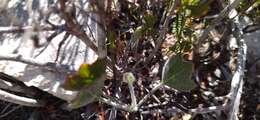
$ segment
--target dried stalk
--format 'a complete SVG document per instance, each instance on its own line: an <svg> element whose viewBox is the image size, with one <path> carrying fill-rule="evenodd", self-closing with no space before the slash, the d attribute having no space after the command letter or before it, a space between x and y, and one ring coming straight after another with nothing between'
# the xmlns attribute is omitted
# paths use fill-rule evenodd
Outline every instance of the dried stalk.
<svg viewBox="0 0 260 120"><path fill-rule="evenodd" d="M124 110L130 112L131 111L131 107L129 105L125 104L121 104L117 102L110 100L112 99L107 99L103 97L102 96L99 100L102 102L112 106L118 109Z"/></svg>
<svg viewBox="0 0 260 120"><path fill-rule="evenodd" d="M156 91L163 86L163 83L160 83L158 84L145 96L138 102L137 107L140 108L143 103Z"/></svg>
<svg viewBox="0 0 260 120"><path fill-rule="evenodd" d="M245 63L246 61L247 47L243 38L242 33L242 28L241 28L238 16L233 20L233 28L235 28L234 34L233 34L237 41L239 47L238 47L237 66L237 70L234 74L231 84L231 88L229 93L230 105L228 117L228 120L238 120L238 114L240 102L241 95L244 82L243 77L244 77ZM232 12L237 13L235 10Z"/></svg>

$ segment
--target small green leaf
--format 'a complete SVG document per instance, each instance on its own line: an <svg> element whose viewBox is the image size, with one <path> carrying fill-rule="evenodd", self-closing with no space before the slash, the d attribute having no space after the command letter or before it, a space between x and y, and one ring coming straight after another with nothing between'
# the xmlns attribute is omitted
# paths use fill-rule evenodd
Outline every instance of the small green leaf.
<svg viewBox="0 0 260 120"><path fill-rule="evenodd" d="M66 106L66 109L73 109L81 107L86 105L90 103L98 100L98 97L100 97L102 93L102 89L104 85L104 83L106 76L105 67L106 69L105 63L105 59L98 59L97 61L92 64L82 64L79 69L75 74L71 75L69 75L65 81L62 86L66 89L69 90L78 91L78 93L76 97Z"/></svg>
<svg viewBox="0 0 260 120"><path fill-rule="evenodd" d="M138 26L140 27L137 27L131 37L131 41L137 41L138 40L143 36L146 29L146 28L142 26Z"/></svg>
<svg viewBox="0 0 260 120"><path fill-rule="evenodd" d="M143 37L147 29L145 28L147 27L141 26L140 26L136 28L134 32L131 36L130 42L131 46L132 49L136 48L138 44L140 38L141 39Z"/></svg>
<svg viewBox="0 0 260 120"><path fill-rule="evenodd" d="M76 98L68 104L67 108L70 109L74 109L79 108L95 101L98 101L98 99L101 95L102 93L102 89L101 89L103 86L103 84L98 84L98 86L93 87L79 91L79 92Z"/></svg>
<svg viewBox="0 0 260 120"><path fill-rule="evenodd" d="M185 6L189 5L193 5L197 4L200 0L181 0L181 3Z"/></svg>
<svg viewBox="0 0 260 120"><path fill-rule="evenodd" d="M186 92L191 90L195 88L195 84L193 80L191 79L193 68L192 63L187 61L185 61L183 60L181 55L178 54L178 55L172 57L167 60L163 68L162 78L163 82L163 83L180 91L186 91Z"/></svg>
<svg viewBox="0 0 260 120"><path fill-rule="evenodd" d="M64 88L68 90L78 91L82 89L86 88L92 85L104 74L105 74L105 64L104 60L102 60L98 59L96 62L90 65L82 63L79 69L76 73L72 75L68 75L68 76L62 86Z"/></svg>
<svg viewBox="0 0 260 120"><path fill-rule="evenodd" d="M85 78L89 76L91 76L90 69L89 70L89 65L87 64L81 64L81 65L78 71L77 72L77 76L81 78Z"/></svg>
<svg viewBox="0 0 260 120"><path fill-rule="evenodd" d="M115 44L116 38L116 33L110 30L109 32L108 30L107 37L107 38L109 42L108 47L111 48L116 48L116 42Z"/></svg>
<svg viewBox="0 0 260 120"><path fill-rule="evenodd" d="M145 25L144 26L148 29L153 27L156 22L157 19L156 18L154 15L147 13L147 15L146 13L144 17L145 23Z"/></svg>
<svg viewBox="0 0 260 120"><path fill-rule="evenodd" d="M214 0L202 0L204 1L199 1L197 4L193 5L188 5L187 7L191 12L191 16L197 18L198 18L204 15L208 12L210 5L213 1Z"/></svg>

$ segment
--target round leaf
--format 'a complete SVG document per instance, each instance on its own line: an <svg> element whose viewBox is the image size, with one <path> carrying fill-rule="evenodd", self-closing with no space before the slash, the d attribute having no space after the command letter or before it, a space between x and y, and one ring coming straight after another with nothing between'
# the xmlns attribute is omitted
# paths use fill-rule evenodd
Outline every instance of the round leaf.
<svg viewBox="0 0 260 120"><path fill-rule="evenodd" d="M163 68L162 78L163 82L163 83L180 91L189 91L195 88L195 84L193 80L191 80L192 73L193 69L193 66L191 62L185 61L183 60L181 55L177 55L168 59L165 64Z"/></svg>

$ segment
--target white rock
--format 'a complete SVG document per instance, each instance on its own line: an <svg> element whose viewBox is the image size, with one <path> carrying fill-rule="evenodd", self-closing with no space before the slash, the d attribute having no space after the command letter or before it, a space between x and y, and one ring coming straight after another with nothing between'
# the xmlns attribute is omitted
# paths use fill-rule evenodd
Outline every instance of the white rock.
<svg viewBox="0 0 260 120"><path fill-rule="evenodd" d="M23 82L28 86L34 86L40 89L60 98L69 102L73 100L77 96L78 92L66 90L61 87L61 83L62 84L66 78L67 74L65 73L60 73L35 66L13 61L0 60L0 72L2 72L12 76ZM16 34L0 34L0 54L19 54L25 57L32 58L40 62L53 62L55 61L59 43L60 43L63 38L65 34L64 32L55 37L41 54L39 54L45 47L35 48L34 45L33 40L31 40L30 36L33 32L28 31L23 34L18 35ZM81 41L75 37L70 36L64 43L58 57L58 63L70 66L70 68L77 70L82 63L93 63L97 59L97 55L90 49ZM9 26L16 25L22 23L22 27L28 25L29 15L26 14L27 10L26 4L18 0L11 0L8 4L8 10L11 11L0 15L1 16L10 16L8 17L0 17L0 26ZM43 8L42 10L46 10L47 3L42 1L37 3L33 3L38 5L40 9L36 9L32 14L36 15L34 19L41 19L38 24L43 24L43 19L38 17L40 17L38 12ZM89 25L94 32L94 37L97 37L97 29L98 25L90 18L79 20L84 23ZM53 32L39 32L39 39L40 43L46 42L46 37L50 35ZM54 23L62 24L62 20L57 18L57 14L52 16L49 20ZM16 16L17 20L11 20L9 17L12 16ZM89 7L83 6L81 8L87 8ZM91 34L87 30L86 33ZM79 18L83 18L81 15Z"/></svg>

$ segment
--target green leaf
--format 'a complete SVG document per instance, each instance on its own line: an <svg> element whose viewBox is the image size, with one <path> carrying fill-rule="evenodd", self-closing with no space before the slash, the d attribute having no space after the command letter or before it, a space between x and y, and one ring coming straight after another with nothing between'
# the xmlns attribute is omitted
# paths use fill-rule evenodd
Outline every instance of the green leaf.
<svg viewBox="0 0 260 120"><path fill-rule="evenodd" d="M192 73L193 71L193 66L191 62L185 61L183 60L181 55L178 54L178 55L172 57L167 60L163 68L162 79L163 80L162 82L167 85L176 89L180 91L186 91L186 92L191 90L195 88L195 84L193 80L191 80Z"/></svg>
<svg viewBox="0 0 260 120"><path fill-rule="evenodd" d="M95 101L98 101L99 98L102 94L102 89L104 85L104 81L100 80L99 81L95 81L95 85L94 83L92 86L87 88L80 91L79 92L73 101L72 101L67 105L67 109L74 109L79 108ZM106 75L104 74L101 79L105 79Z"/></svg>
<svg viewBox="0 0 260 120"><path fill-rule="evenodd" d="M187 8L190 9L191 13L190 16L191 14L191 16L196 18L196 17L198 18L204 15L208 12L210 5L213 1L214 0L203 0L194 5L188 5Z"/></svg>
<svg viewBox="0 0 260 120"><path fill-rule="evenodd" d="M108 47L111 48L116 48L116 42L115 44L116 38L116 33L110 30L109 30L107 34L107 38L109 42Z"/></svg>
<svg viewBox="0 0 260 120"><path fill-rule="evenodd" d="M136 28L134 32L131 36L130 42L131 46L132 49L136 48L138 44L140 38L141 39L143 37L147 29L145 28L147 27L141 26L140 26Z"/></svg>
<svg viewBox="0 0 260 120"><path fill-rule="evenodd" d="M79 69L75 74L71 75L68 76L62 86L66 89L69 90L78 91L78 93L76 97L66 106L66 109L73 109L81 107L86 105L90 103L98 100L98 97L100 97L102 93L102 89L104 85L104 83L106 76L105 67L106 69L105 63L105 59L98 59L97 61L92 64L82 64Z"/></svg>
<svg viewBox="0 0 260 120"><path fill-rule="evenodd" d="M184 6L193 5L197 4L200 0L181 0L182 5Z"/></svg>
<svg viewBox="0 0 260 120"><path fill-rule="evenodd" d="M132 36L131 37L131 41L137 41L138 40L143 36L146 29L145 27L141 26L140 26L136 28Z"/></svg>
<svg viewBox="0 0 260 120"><path fill-rule="evenodd" d="M91 64L91 65L83 63L80 67L78 71L74 74L72 75L68 75L68 76L62 86L64 88L68 90L78 91L93 85L104 73L105 75L105 61L102 59L98 59L95 63Z"/></svg>
<svg viewBox="0 0 260 120"><path fill-rule="evenodd" d="M155 16L151 14L147 13L147 15L146 13L144 17L145 25L144 26L148 29L153 27L156 22L157 19L156 16Z"/></svg>

